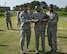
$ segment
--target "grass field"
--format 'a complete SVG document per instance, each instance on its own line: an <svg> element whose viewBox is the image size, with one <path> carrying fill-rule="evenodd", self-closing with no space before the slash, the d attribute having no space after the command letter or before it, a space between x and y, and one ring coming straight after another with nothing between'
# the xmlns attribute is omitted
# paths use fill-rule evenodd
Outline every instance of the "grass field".
<svg viewBox="0 0 67 54"><path fill-rule="evenodd" d="M67 12L59 11L57 11L57 12L60 18L61 17L62 18L63 17L67 17Z"/></svg>
<svg viewBox="0 0 67 54"><path fill-rule="evenodd" d="M17 19L16 19L16 16L13 16L11 19L12 19L13 28L14 30L7 30L7 28L6 29L5 18L4 17L0 17L0 54L20 54L20 45L19 45L19 41L20 41L20 29L19 28L17 28L16 23L17 23ZM59 22L58 22L58 32L57 32L57 37L58 38L57 41L58 41L58 54L67 54L67 22L62 20L62 19L59 18ZM31 52L28 53L28 54L35 54L35 37L34 37L34 30L33 30L33 25L31 30L32 31L32 34L31 34L31 42L29 47L31 49ZM46 40L45 40L45 50L46 50L46 52L48 52L49 49L51 48L48 46L48 41L47 41L47 34L45 38L46 38ZM41 42L40 42L40 48L39 49L41 51ZM50 53L46 53L46 54L50 54ZM42 54L41 52L39 53ZM40 40L41 41L41 40Z"/></svg>

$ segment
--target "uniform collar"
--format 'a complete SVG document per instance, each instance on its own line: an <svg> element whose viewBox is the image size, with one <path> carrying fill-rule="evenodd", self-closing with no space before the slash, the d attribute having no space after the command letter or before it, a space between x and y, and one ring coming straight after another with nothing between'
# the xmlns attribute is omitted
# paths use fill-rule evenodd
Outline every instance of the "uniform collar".
<svg viewBox="0 0 67 54"><path fill-rule="evenodd" d="M27 13L29 12L24 12L24 11L22 12Z"/></svg>
<svg viewBox="0 0 67 54"><path fill-rule="evenodd" d="M50 11L50 13L54 13L56 11L52 10L54 11Z"/></svg>

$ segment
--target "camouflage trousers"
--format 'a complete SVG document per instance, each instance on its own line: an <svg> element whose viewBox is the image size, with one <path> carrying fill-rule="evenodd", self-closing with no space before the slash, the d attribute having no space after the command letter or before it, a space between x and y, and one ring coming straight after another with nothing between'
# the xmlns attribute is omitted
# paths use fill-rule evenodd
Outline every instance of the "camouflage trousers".
<svg viewBox="0 0 67 54"><path fill-rule="evenodd" d="M25 30L21 30L20 33L21 39L20 37L20 42L21 50L23 50L24 43L25 41L25 37L26 39L26 43L27 49L30 42L31 33L31 29L23 29Z"/></svg>
<svg viewBox="0 0 67 54"><path fill-rule="evenodd" d="M44 47L45 49L45 31L39 31L35 30L35 36L36 46L36 50L38 50L39 46L39 37L41 37L41 41L42 49L43 50L45 51Z"/></svg>
<svg viewBox="0 0 67 54"><path fill-rule="evenodd" d="M58 32L54 31L51 31L47 30L48 40L49 45L53 51L56 51L57 49L57 38L56 33Z"/></svg>
<svg viewBox="0 0 67 54"><path fill-rule="evenodd" d="M11 29L12 27L12 25L11 20L6 20L6 25L8 29L9 29L8 23L9 24L10 24Z"/></svg>

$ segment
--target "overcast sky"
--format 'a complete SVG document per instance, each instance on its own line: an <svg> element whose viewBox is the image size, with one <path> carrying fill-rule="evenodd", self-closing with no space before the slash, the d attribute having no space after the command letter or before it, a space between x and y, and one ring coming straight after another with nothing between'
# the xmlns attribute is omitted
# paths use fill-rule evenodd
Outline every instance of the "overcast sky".
<svg viewBox="0 0 67 54"><path fill-rule="evenodd" d="M35 0L0 0L0 6L7 6L11 7L11 10L14 6L19 5L26 3L29 3ZM67 0L36 0L39 1L45 1L48 5L51 4L57 5L57 6L61 8L62 7L63 7L67 6Z"/></svg>

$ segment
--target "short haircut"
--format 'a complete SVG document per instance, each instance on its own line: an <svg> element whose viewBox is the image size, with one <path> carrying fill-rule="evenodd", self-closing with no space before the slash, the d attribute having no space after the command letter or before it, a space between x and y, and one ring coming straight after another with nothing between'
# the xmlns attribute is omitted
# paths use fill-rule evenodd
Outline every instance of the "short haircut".
<svg viewBox="0 0 67 54"><path fill-rule="evenodd" d="M35 9L38 7L41 8L37 5L36 4Z"/></svg>
<svg viewBox="0 0 67 54"><path fill-rule="evenodd" d="M25 3L23 7L28 7Z"/></svg>
<svg viewBox="0 0 67 54"><path fill-rule="evenodd" d="M53 7L53 4L51 4L49 5Z"/></svg>

